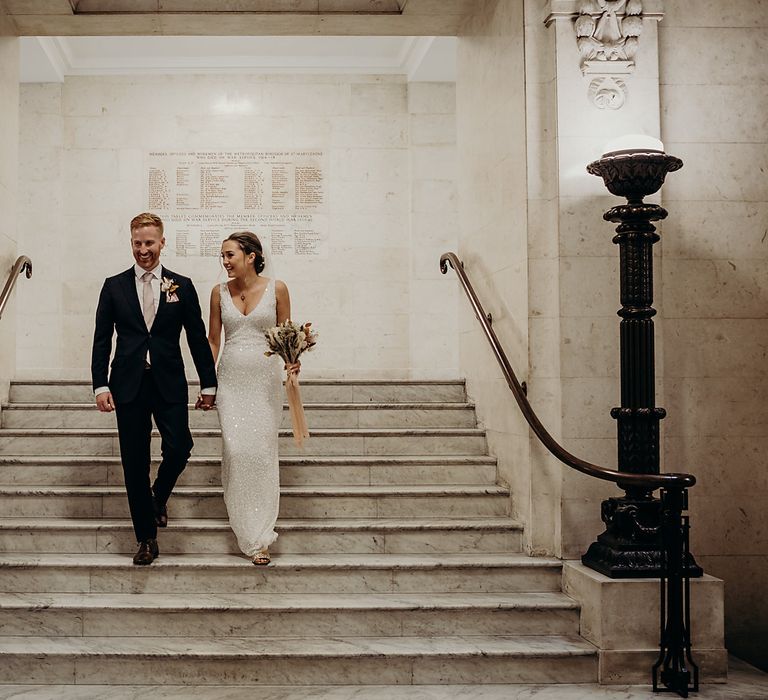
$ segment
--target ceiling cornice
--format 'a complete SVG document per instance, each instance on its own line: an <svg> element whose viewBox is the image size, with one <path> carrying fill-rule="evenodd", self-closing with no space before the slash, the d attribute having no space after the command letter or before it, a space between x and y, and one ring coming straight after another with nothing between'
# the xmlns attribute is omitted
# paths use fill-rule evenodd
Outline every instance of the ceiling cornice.
<svg viewBox="0 0 768 700"><path fill-rule="evenodd" d="M409 80L412 79L428 52L434 40L434 37L421 37L415 39L409 48L409 52L403 59L402 63L408 76Z"/></svg>
<svg viewBox="0 0 768 700"><path fill-rule="evenodd" d="M64 81L66 75L70 74L72 57L68 47L65 41L58 37L36 37L35 39L39 44L42 50L50 63L52 69L58 77L60 82Z"/></svg>
<svg viewBox="0 0 768 700"><path fill-rule="evenodd" d="M227 37L224 48L220 37L130 37L132 51L125 50L128 39L120 38L122 45L114 46L114 38L33 37L22 39L22 75L25 82L62 82L66 77L104 75L231 74L295 73L312 74L400 75L409 80L454 80L450 46L446 47L444 42L454 42L449 38L440 38L441 46L435 46L435 37L402 37L372 38L377 44L371 45L371 40L359 37L295 37L287 38ZM427 79L418 74L422 65L430 65ZM434 65L444 66L435 74Z"/></svg>

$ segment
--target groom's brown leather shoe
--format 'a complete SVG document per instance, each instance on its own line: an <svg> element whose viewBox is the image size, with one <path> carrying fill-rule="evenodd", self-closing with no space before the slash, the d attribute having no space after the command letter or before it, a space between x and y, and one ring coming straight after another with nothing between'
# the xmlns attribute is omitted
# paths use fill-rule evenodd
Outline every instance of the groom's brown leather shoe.
<svg viewBox="0 0 768 700"><path fill-rule="evenodd" d="M133 559L133 565L150 565L159 555L159 548L156 539L148 539L139 543L139 548Z"/></svg>
<svg viewBox="0 0 768 700"><path fill-rule="evenodd" d="M167 528L168 520L167 504L160 505L153 493L153 506L156 525L161 528Z"/></svg>

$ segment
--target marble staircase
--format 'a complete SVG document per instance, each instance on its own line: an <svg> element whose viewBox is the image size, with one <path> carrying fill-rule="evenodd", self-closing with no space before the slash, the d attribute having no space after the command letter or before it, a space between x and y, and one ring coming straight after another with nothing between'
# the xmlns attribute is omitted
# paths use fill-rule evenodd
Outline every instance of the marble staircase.
<svg viewBox="0 0 768 700"><path fill-rule="evenodd" d="M0 416L0 683L114 685L358 685L533 683L594 683L597 678L597 651L579 636L579 607L561 592L561 564L557 559L531 558L521 553L521 525L509 517L510 493L496 482L495 464L461 382L306 381L301 387L312 436L302 451L294 446L285 421L281 439L281 509L272 565L258 569L239 554L226 520L218 472L219 441L215 413L192 412L195 452L169 503L170 525L159 536L161 556L151 567L133 567L130 555L136 550L124 495L113 416L97 413L86 382L15 382Z"/></svg>

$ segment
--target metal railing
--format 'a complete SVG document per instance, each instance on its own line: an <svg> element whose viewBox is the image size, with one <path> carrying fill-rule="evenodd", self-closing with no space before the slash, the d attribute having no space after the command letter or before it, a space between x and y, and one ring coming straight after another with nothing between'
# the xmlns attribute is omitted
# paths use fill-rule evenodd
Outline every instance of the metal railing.
<svg viewBox="0 0 768 700"><path fill-rule="evenodd" d="M528 425L551 454L569 467L592 477L613 482L624 488L634 486L651 490L662 489L663 518L660 529L660 542L663 554L660 582L660 655L652 670L652 684L654 692L673 692L688 698L688 691L698 691L699 671L691 656L689 559L688 542L688 519L681 514L687 507L687 488L697 483L694 475L683 473L648 474L621 472L582 460L569 452L553 438L544 427L531 405L492 327L492 318L485 311L466 274L463 264L453 252L447 252L440 257L440 270L445 275L449 265L454 269L487 338L508 385Z"/></svg>
<svg viewBox="0 0 768 700"><path fill-rule="evenodd" d="M526 394L516 376L484 310L464 270L463 265L454 253L449 252L440 256L441 273L446 274L448 263L454 269L480 323L519 407L530 427L550 453L566 465L583 473L604 480L653 489L668 487L688 488L697 482L693 475L669 473L661 474L635 474L621 472L588 462L573 455L558 443L543 426L527 398Z"/></svg>
<svg viewBox="0 0 768 700"><path fill-rule="evenodd" d="M12 291L21 272L25 272L28 279L32 277L32 260L28 257L23 255L18 257L11 270L5 285L0 296L0 317L1 319Z"/></svg>

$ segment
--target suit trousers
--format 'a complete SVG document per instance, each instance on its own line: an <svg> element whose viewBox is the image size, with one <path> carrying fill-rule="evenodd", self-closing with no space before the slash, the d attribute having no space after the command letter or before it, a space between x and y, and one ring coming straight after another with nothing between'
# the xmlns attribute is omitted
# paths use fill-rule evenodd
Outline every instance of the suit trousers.
<svg viewBox="0 0 768 700"><path fill-rule="evenodd" d="M139 542L156 537L157 532L153 502L153 491L159 506L166 503L179 476L184 469L191 453L193 442L189 428L188 403L173 403L165 401L158 390L151 368L146 368L143 373L140 389L135 399L129 402L116 404L116 414L122 465L132 521L136 538ZM150 474L152 417L161 435L161 460L154 483L150 487Z"/></svg>

